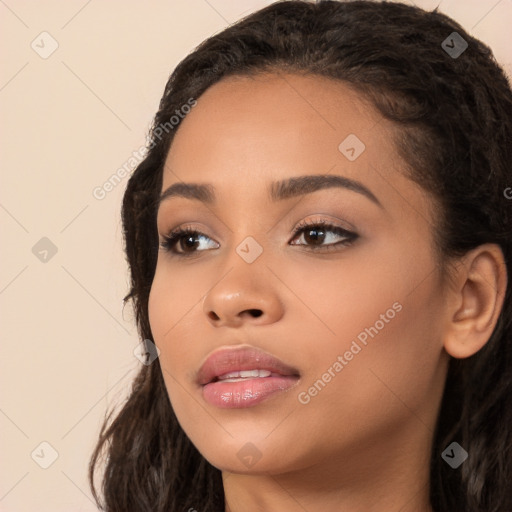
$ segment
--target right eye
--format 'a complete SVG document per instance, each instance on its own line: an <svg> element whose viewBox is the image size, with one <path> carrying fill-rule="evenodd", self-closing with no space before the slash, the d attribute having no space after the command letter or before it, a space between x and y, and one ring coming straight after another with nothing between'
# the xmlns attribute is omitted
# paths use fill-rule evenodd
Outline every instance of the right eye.
<svg viewBox="0 0 512 512"><path fill-rule="evenodd" d="M185 257L196 252L201 252L213 248L218 248L218 245L213 247L205 248L207 249L196 250L203 240L212 240L204 234L196 230L186 227L188 228L177 228L168 235L164 236L160 246L166 252Z"/></svg>

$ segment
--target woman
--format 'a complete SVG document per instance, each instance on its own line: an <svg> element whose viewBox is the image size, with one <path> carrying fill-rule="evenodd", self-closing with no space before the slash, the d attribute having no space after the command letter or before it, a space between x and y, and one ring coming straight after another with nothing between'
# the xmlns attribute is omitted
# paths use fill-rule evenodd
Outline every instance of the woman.
<svg viewBox="0 0 512 512"><path fill-rule="evenodd" d="M447 16L400 4L286 1L270 5L207 40L179 64L169 79L153 124L147 156L132 175L124 197L122 216L132 284L125 301L133 300L139 331L150 356L138 375L128 400L112 421L106 419L90 465L90 481L95 497L93 473L106 450L107 461L102 483L105 511L266 511L512 511L512 298L507 276L511 273L512 234L512 91L489 49Z"/></svg>

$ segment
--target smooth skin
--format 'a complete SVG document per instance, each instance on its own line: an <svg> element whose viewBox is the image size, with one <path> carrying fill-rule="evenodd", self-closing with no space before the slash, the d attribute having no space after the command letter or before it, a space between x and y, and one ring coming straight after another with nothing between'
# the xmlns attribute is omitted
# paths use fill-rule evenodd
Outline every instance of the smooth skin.
<svg viewBox="0 0 512 512"><path fill-rule="evenodd" d="M150 322L171 404L184 431L207 460L222 471L227 512L337 511L362 512L430 512L428 471L432 440L450 357L465 358L477 352L490 338L503 304L507 279L502 251L493 243L480 246L458 262L454 279L446 279L437 264L433 241L436 205L429 195L402 174L405 167L392 142L394 127L344 83L320 77L278 73L225 79L209 88L179 127L165 163L162 191L176 183L212 184L217 200L209 205L189 197L169 197L160 204L157 225L161 243L174 228L189 227L202 233L192 253L184 238L173 247L180 255L160 249L149 304ZM206 402L195 379L200 366L214 349L243 345L256 346L300 370L299 384L250 408L222 410ZM359 181L373 193L380 205L359 192L332 186L274 202L268 197L269 184L301 175L340 175ZM345 354L359 334L374 325L397 301L403 307L348 362L306 405L298 400ZM315 223L321 219L359 235L350 244L339 244L346 238L331 231L292 233L301 222ZM364 151L351 162L338 147L352 133L366 145ZM251 264L244 260L235 249L249 236L264 250ZM254 456L245 460L239 453Z"/></svg>

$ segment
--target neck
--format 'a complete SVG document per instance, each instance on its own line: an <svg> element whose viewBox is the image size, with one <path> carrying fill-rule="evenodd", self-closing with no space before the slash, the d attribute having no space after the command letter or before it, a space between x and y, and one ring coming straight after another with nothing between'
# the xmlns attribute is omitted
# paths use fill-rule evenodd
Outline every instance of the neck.
<svg viewBox="0 0 512 512"><path fill-rule="evenodd" d="M364 451L358 448L350 455L346 453L336 459L331 456L323 457L321 462L283 473L243 474L222 472L226 506L225 512L273 512L315 510L326 512L433 512L429 497L429 485L430 439L417 440L413 437L408 440L403 437L393 444L368 446ZM297 461L296 468L301 464Z"/></svg>
<svg viewBox="0 0 512 512"><path fill-rule="evenodd" d="M337 512L341 511L354 512L433 512L429 499L429 482L424 480L412 486L405 482L397 479L389 479L385 482L375 482L350 486L331 481L319 481L312 478L308 482L291 475L260 475L256 476L229 474L223 474L226 502L225 512L273 512L315 510L326 512Z"/></svg>

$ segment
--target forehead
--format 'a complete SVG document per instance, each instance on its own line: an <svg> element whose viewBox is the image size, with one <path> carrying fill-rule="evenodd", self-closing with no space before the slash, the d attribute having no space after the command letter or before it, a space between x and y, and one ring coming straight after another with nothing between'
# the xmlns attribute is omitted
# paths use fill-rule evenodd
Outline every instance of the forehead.
<svg viewBox="0 0 512 512"><path fill-rule="evenodd" d="M190 177L201 178L212 177L212 169L220 162L225 170L227 166L236 166L241 170L252 170L261 175L274 168L276 172L278 167L284 170L290 165L310 168L318 167L318 157L322 154L322 162L329 160L335 165L341 155L339 145L350 136L349 141L360 141L357 150L370 150L374 153L388 151L389 141L384 129L372 130L384 121L379 114L349 87L340 82L321 77L286 74L262 74L251 77L232 77L222 80L211 87L198 99L198 104L180 125L167 159L168 166L186 170Z"/></svg>
<svg viewBox="0 0 512 512"><path fill-rule="evenodd" d="M382 202L395 201L401 197L411 204L421 204L426 198L423 191L399 172L405 165L398 156L393 143L394 126L380 115L363 96L343 82L322 77L280 73L276 74L262 74L251 77L231 77L214 84L198 99L198 103L181 123L167 157L163 178L163 190L176 182L211 183L215 186L217 196L224 196L234 203L238 196L242 202L258 195L260 201L268 192L268 183L306 174L335 174L358 180L373 190Z"/></svg>

